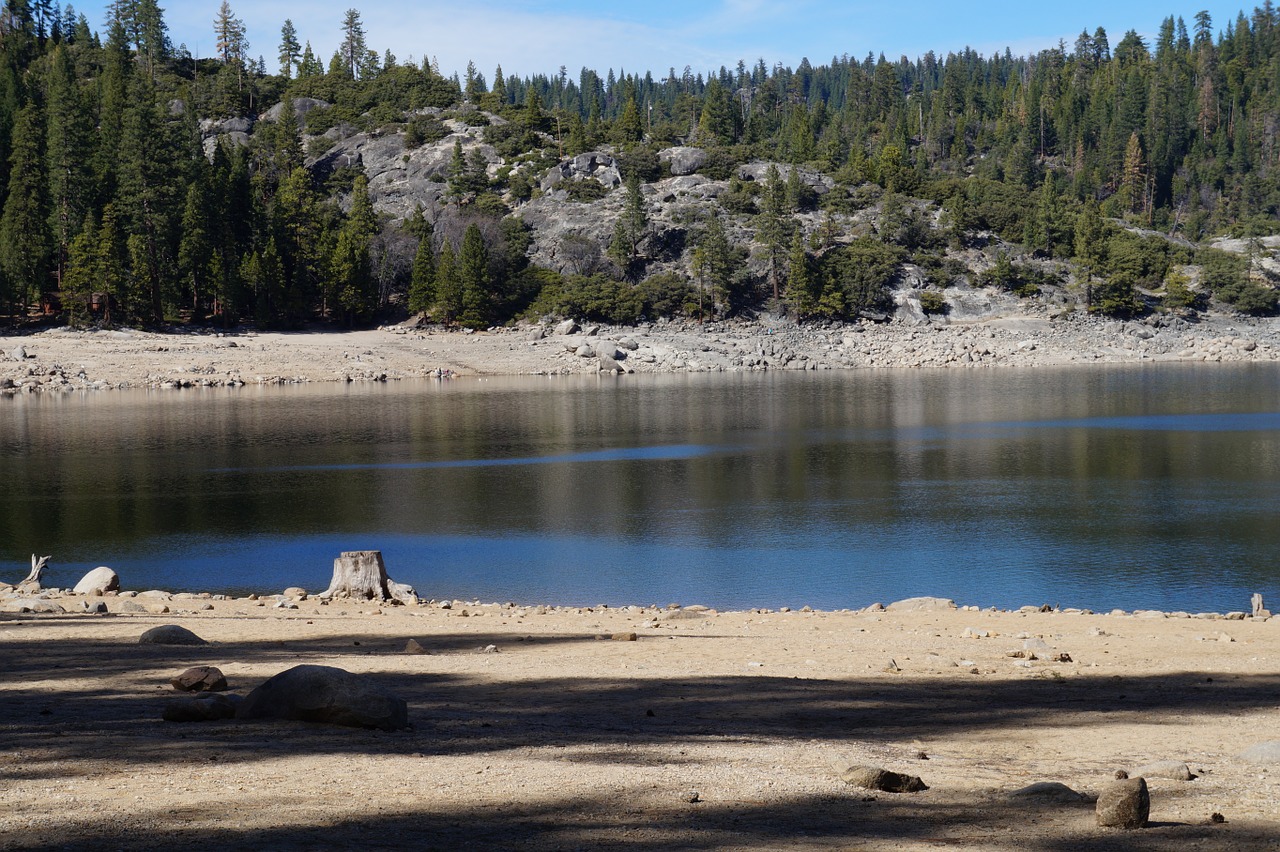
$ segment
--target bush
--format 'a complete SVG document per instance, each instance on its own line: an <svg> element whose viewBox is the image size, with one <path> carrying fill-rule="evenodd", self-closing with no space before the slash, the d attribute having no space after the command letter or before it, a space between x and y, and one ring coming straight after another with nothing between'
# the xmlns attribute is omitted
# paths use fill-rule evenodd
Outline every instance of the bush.
<svg viewBox="0 0 1280 852"><path fill-rule="evenodd" d="M542 139L538 134L524 126L513 123L503 125L494 125L487 127L484 133L485 141L495 148L497 152L507 160L511 160L530 151L542 149Z"/></svg>
<svg viewBox="0 0 1280 852"><path fill-rule="evenodd" d="M404 145L406 149L411 150L443 139L449 135L449 131L435 116L427 115L420 115L412 118L406 127L404 133Z"/></svg>
<svg viewBox="0 0 1280 852"><path fill-rule="evenodd" d="M644 300L639 288L599 274L589 276L577 275L565 276L546 284L530 308L530 313L536 316L552 315L606 323L628 325L635 324L643 314Z"/></svg>
<svg viewBox="0 0 1280 852"><path fill-rule="evenodd" d="M1023 298L1027 298L1039 294L1043 286L1059 283L1060 279L1054 273L1027 265L1013 263L1004 252L999 252L991 268L979 276L979 283L984 286L992 286L1007 290Z"/></svg>
<svg viewBox="0 0 1280 852"><path fill-rule="evenodd" d="M1271 289L1251 280L1247 275L1249 264L1247 258L1217 250L1205 250L1198 257L1202 265L1204 282L1216 298L1242 313L1258 316L1275 313L1277 306L1277 294Z"/></svg>
<svg viewBox="0 0 1280 852"><path fill-rule="evenodd" d="M604 198L608 191L599 181L592 178L583 179L564 182L560 185L567 192L569 200L581 203L588 203Z"/></svg>
<svg viewBox="0 0 1280 852"><path fill-rule="evenodd" d="M644 314L652 319L677 316L694 316L697 312L697 297L688 279L681 275L669 271L651 276L640 283L639 287L644 303Z"/></svg>
<svg viewBox="0 0 1280 852"><path fill-rule="evenodd" d="M1189 280L1185 275L1179 272L1170 272L1165 281L1165 292L1162 298L1162 305L1165 309L1174 311L1199 309L1203 300L1202 295L1190 289Z"/></svg>
<svg viewBox="0 0 1280 852"><path fill-rule="evenodd" d="M919 293L919 299L923 312L927 314L942 314L947 312L948 306L945 299L942 294L936 291L926 290Z"/></svg>
<svg viewBox="0 0 1280 852"><path fill-rule="evenodd" d="M630 151L618 154L615 159L620 174L626 180L634 173L642 183L658 181L663 177L663 168L654 149L649 147L638 147Z"/></svg>
<svg viewBox="0 0 1280 852"><path fill-rule="evenodd" d="M887 286L897 277L902 256L902 250L869 237L860 237L847 244L834 249L822 257L820 264L820 273L824 284L819 309L820 315L838 318L854 315L860 311L887 311L891 303Z"/></svg>

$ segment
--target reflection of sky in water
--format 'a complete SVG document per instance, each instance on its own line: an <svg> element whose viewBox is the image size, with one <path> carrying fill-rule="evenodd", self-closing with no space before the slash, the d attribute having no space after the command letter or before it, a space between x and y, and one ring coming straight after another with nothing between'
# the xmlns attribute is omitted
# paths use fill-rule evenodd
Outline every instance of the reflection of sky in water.
<svg viewBox="0 0 1280 852"><path fill-rule="evenodd" d="M1192 611L1245 609L1252 591L1280 599L1280 532L1272 517L1280 495L1280 424L1271 372L1085 372L1002 374L711 377L686 383L638 381L527 392L417 394L376 390L350 398L305 392L179 406L166 399L145 421L130 405L7 409L28 419L3 434L9 480L0 484L0 538L11 543L0 579L22 578L28 548L54 553L53 582L69 585L97 563L117 568L127 587L265 592L295 585L322 589L340 550L382 549L391 575L429 597L583 604L698 602L719 607L856 607L921 594L942 595L966 604L1155 608ZM19 514L33 520L22 536L3 525Z"/></svg>
<svg viewBox="0 0 1280 852"><path fill-rule="evenodd" d="M418 470L520 466L524 465L629 461L651 461L688 459L724 451L728 448L694 445L631 447L587 452L531 457L380 463L284 466L252 469L261 473L316 471L402 470ZM245 472L246 468L230 468L210 471L214 473L226 473Z"/></svg>

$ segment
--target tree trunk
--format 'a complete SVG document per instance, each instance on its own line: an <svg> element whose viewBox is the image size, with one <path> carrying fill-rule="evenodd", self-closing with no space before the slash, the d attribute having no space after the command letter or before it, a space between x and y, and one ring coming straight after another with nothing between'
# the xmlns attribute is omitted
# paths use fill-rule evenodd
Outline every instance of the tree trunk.
<svg viewBox="0 0 1280 852"><path fill-rule="evenodd" d="M387 575L381 551L354 551L342 553L334 562L333 576L329 588L318 596L323 599L340 598L387 601L414 606L419 602L415 592L410 586L392 581Z"/></svg>
<svg viewBox="0 0 1280 852"><path fill-rule="evenodd" d="M38 591L42 588L41 583L41 578L44 571L48 566L52 556L37 557L34 553L31 556L31 570L27 577L18 584L18 588L28 591Z"/></svg>

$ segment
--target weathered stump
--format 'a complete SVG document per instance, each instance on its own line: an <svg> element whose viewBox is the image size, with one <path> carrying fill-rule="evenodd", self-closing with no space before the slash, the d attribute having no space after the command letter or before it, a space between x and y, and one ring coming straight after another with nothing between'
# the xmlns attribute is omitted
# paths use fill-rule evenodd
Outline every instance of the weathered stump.
<svg viewBox="0 0 1280 852"><path fill-rule="evenodd" d="M415 591L408 585L394 582L388 577L381 551L353 551L341 553L334 563L333 577L328 589L319 595L320 599L341 598L352 598L366 600L391 601L408 605L416 605L418 601Z"/></svg>
<svg viewBox="0 0 1280 852"><path fill-rule="evenodd" d="M27 577L18 584L18 589L26 591L38 591L42 588L41 583L42 574L49 564L51 556L38 557L33 553L31 556L31 569Z"/></svg>

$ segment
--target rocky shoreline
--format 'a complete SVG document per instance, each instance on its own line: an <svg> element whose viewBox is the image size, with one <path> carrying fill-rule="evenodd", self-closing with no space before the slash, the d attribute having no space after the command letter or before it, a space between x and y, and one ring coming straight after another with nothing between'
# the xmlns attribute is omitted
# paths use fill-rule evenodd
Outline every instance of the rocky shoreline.
<svg viewBox="0 0 1280 852"><path fill-rule="evenodd" d="M1056 319L1032 315L1002 316L967 322L932 321L926 318L804 326L784 320L725 321L713 323L667 322L630 328L573 323L525 325L471 333L405 324L364 331L319 331L295 333L186 331L163 333L132 330L83 331L61 328L0 338L0 394L53 393L133 388L158 389L211 388L327 382L370 382L463 376L729 372L747 371L983 368L1183 362L1274 362L1280 359L1280 323L1273 319L1209 316L1194 321L1165 317L1122 323L1073 313Z"/></svg>
<svg viewBox="0 0 1280 852"><path fill-rule="evenodd" d="M1044 614L1146 619L1182 619L1206 621L1269 621L1273 616L1258 599L1249 610L1188 612L1147 609L1096 611L1088 608L1029 605L1011 608L957 604L954 600L927 596L909 598L885 604L877 602L861 608L820 609L812 606L721 610L700 604L596 605L582 606L451 599L420 599L414 596L408 606L467 613L471 615L511 613L518 617L553 614L586 614L609 611L649 617L641 626L656 627L665 618L685 618L692 614L702 616L755 614L760 615L812 614L841 615L950 610L961 613L982 613L1012 615ZM277 593L263 592L240 595L211 592L174 592L157 589L139 591L118 589L118 576L108 582L97 578L115 573L99 567L85 576L74 588L53 587L24 590L21 586L0 582L0 612L38 614L163 614L174 612L188 616L216 609L214 603L293 610L304 600L326 608L335 602L300 587L291 587ZM402 601L390 599L370 605L392 607L406 606Z"/></svg>

